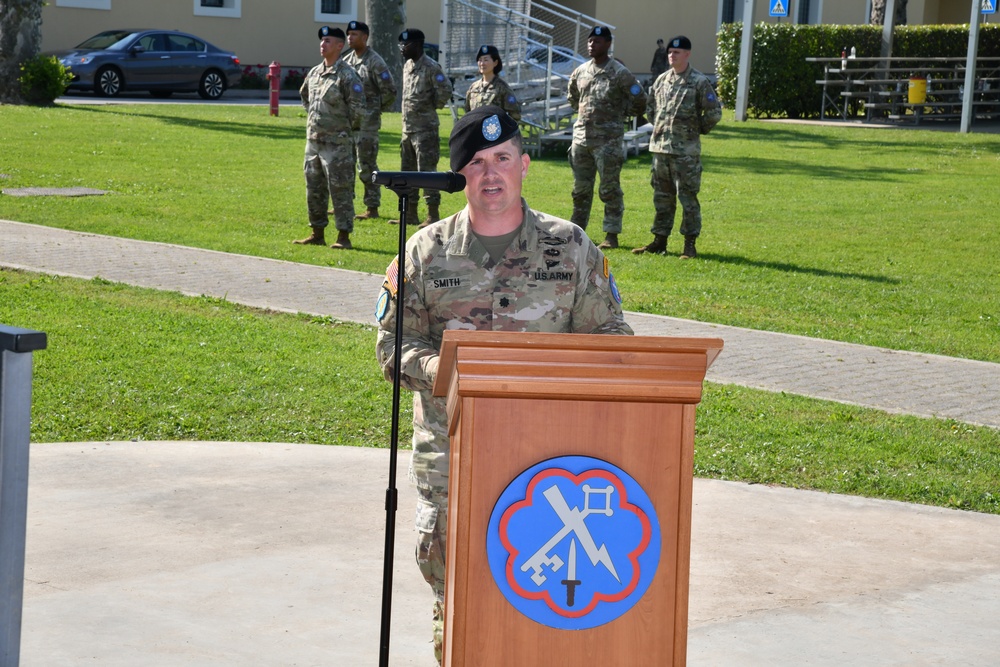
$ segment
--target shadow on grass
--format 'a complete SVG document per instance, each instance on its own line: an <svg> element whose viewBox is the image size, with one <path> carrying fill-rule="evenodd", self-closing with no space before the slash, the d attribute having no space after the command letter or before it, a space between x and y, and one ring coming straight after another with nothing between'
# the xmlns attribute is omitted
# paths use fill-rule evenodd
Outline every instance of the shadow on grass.
<svg viewBox="0 0 1000 667"><path fill-rule="evenodd" d="M796 273L827 277L853 279L875 283L892 284L898 284L902 281L895 278L877 275L849 272L845 272L801 266L784 262L773 262L750 259L742 256L706 252L698 252L698 260L705 261L711 261L738 266L756 267L789 273Z"/></svg>
<svg viewBox="0 0 1000 667"><path fill-rule="evenodd" d="M305 132L304 127L287 127L257 123L251 123L231 121L220 121L182 116L176 116L158 113L140 114L151 120L161 121L165 123L209 131L236 134L243 136L265 138L278 140L299 139L305 140ZM83 112L120 114L124 112L112 106L106 107L97 107L85 105L65 105L66 110ZM132 110L125 115L136 115Z"/></svg>

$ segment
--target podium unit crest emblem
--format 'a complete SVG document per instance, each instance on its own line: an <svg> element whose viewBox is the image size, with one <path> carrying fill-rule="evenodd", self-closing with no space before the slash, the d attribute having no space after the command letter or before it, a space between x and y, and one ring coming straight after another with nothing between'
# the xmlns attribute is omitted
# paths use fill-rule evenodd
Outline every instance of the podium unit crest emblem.
<svg viewBox="0 0 1000 667"><path fill-rule="evenodd" d="M507 600L521 613L542 625L565 630L585 630L605 624L625 614L642 598L652 582L660 559L661 534L656 514L648 495L628 473L603 460L578 455L547 460L524 471L508 485L493 508L487 534L488 561L493 578Z"/></svg>

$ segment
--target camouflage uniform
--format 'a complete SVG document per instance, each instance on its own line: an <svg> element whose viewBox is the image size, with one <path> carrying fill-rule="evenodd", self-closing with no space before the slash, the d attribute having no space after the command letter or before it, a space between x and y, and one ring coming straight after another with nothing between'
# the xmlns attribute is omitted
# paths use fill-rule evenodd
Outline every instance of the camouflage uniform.
<svg viewBox="0 0 1000 667"><path fill-rule="evenodd" d="M686 237L697 237L701 230L701 216L698 198L702 174L700 135L708 133L721 119L722 111L711 83L704 75L690 66L681 75L671 69L657 80L648 94L647 104L648 116L654 127L649 147L652 156L651 181L654 193L655 216L652 231L654 235L667 237L672 230L678 198L682 207L681 233Z"/></svg>
<svg viewBox="0 0 1000 667"><path fill-rule="evenodd" d="M647 103L641 87L632 73L623 65L611 57L602 68L592 60L576 68L570 78L568 98L571 107L577 111L569 157L574 176L572 221L585 229L589 221L596 175L600 174L599 197L605 203L603 231L616 234L621 232L624 208L623 193L620 184L620 173L625 160L623 144L626 117L642 114Z"/></svg>
<svg viewBox="0 0 1000 667"><path fill-rule="evenodd" d="M485 248L472 232L467 209L415 233L407 243L401 386L414 391L413 418L413 450L409 474L418 486L419 496L416 519L418 533L417 560L422 573L435 592L435 645L439 649L444 589L449 447L446 400L431 395L444 330L465 329L530 332L632 334L631 328L624 322L619 296L605 258L577 225L531 210L523 200L524 223L500 264L493 263ZM376 355L386 379L391 381L394 364L395 301L397 261L392 261L375 311L379 321Z"/></svg>
<svg viewBox="0 0 1000 667"><path fill-rule="evenodd" d="M465 108L466 112L483 106L494 105L504 109L515 121L519 121L521 116L519 103L510 86L499 76L495 76L490 83L481 78L472 84L466 93Z"/></svg>
<svg viewBox="0 0 1000 667"><path fill-rule="evenodd" d="M305 152L304 168L307 190L307 202L310 227L325 228L328 224L328 203L332 198L336 229L340 231L353 232L354 211L353 156L353 133L359 128L364 109L363 86L356 72L339 60L329 67L322 63L311 69L300 89L300 96L307 111L307 142Z"/></svg>
<svg viewBox="0 0 1000 667"><path fill-rule="evenodd" d="M378 170L377 161L382 112L390 110L397 96L397 88L388 67L382 57L371 48L367 48L364 54L360 56L353 50L342 56L342 60L352 67L358 74L364 88L365 107L360 129L355 135L355 143L357 155L357 167L359 178L364 185L364 205L369 208L377 208L380 204L381 187L371 183L371 172Z"/></svg>
<svg viewBox="0 0 1000 667"><path fill-rule="evenodd" d="M452 95L451 83L437 62L423 54L418 60L407 60L403 68L401 167L402 171L436 171L440 155L439 121L436 110L444 107ZM429 206L438 206L440 202L440 192L436 190L425 190L425 200ZM409 193L410 201L415 203L418 189L414 188Z"/></svg>

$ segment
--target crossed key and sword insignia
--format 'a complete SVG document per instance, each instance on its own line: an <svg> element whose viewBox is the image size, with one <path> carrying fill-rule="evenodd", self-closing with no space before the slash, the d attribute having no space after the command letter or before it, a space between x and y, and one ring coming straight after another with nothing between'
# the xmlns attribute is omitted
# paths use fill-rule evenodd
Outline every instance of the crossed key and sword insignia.
<svg viewBox="0 0 1000 667"><path fill-rule="evenodd" d="M592 565L603 564L616 580L621 582L605 544L598 547L586 523L586 518L593 514L599 514L610 517L613 513L611 498L614 491L614 486L595 489L585 483L582 487L584 494L583 510L577 507L570 508L557 485L553 485L542 493L563 524L561 528L532 555L520 568L522 572L533 571L530 577L536 585L541 586L547 579L546 567L553 572L558 572L565 563L557 553L549 553L571 533L576 537L570 546L567 585L581 583L576 580L575 545L577 540L584 550ZM605 500L603 507L595 508L591 506L591 495L603 495Z"/></svg>

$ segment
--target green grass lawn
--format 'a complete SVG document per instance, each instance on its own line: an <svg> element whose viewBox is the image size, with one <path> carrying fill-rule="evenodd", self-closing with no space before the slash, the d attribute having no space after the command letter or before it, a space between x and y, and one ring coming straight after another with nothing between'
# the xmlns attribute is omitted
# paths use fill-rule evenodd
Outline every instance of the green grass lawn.
<svg viewBox="0 0 1000 667"><path fill-rule="evenodd" d="M313 317L269 313L210 298L195 298L114 284L0 270L0 322L32 326L48 333L48 348L34 354L33 441L182 439L293 442L385 447L389 445L391 390L374 361L374 328ZM695 475L1000 513L1000 431L948 421L903 416L795 396L709 383L697 415ZM409 444L411 412L407 393L403 408L401 443Z"/></svg>
<svg viewBox="0 0 1000 667"><path fill-rule="evenodd" d="M704 141L705 172L701 197L705 224L698 262L677 261L680 238L671 239L671 257L633 256L628 249L649 241L652 212L648 154L628 161L622 175L627 207L622 249L609 253L626 309L852 342L1000 362L1000 226L996 222L1000 191L989 183L1000 161L1000 136L915 130L840 128L733 121L730 115ZM1 187L84 186L112 190L109 196L82 198L0 198L0 217L39 224L381 273L395 252L396 230L383 222L361 222L352 238L358 251L346 253L289 244L307 232L301 163L304 143L304 115L286 107L276 119L262 106L148 105L76 106L48 108L0 107ZM533 162L525 192L532 207L569 217L572 176L562 153L551 153ZM399 115L389 114L382 135L381 167L398 170ZM461 193L443 196L443 212L451 213L464 204ZM601 240L599 201L588 229L595 240ZM388 217L396 210L395 196L386 192L381 212ZM442 112L442 135L450 130L450 116Z"/></svg>

